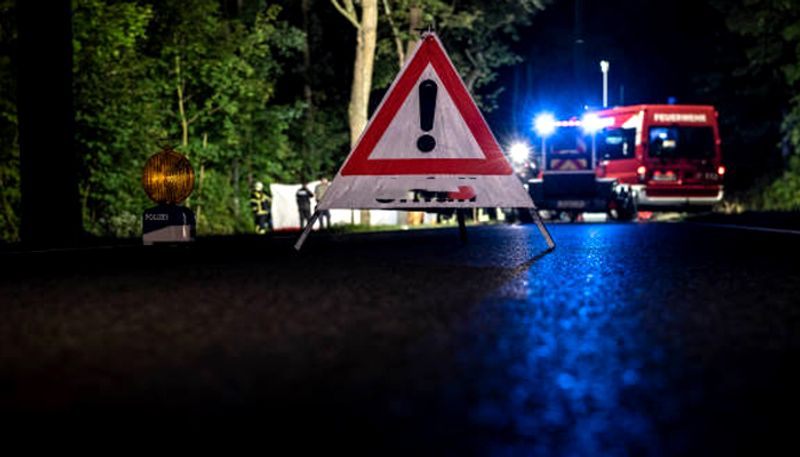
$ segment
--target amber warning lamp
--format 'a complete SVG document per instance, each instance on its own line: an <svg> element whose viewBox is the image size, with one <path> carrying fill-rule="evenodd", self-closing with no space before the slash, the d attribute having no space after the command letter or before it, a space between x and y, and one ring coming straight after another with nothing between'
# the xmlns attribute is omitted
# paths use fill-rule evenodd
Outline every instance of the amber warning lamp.
<svg viewBox="0 0 800 457"><path fill-rule="evenodd" d="M159 204L178 204L186 200L193 191L195 176L194 171L189 161L185 156L167 148L149 158L145 165L142 177L142 184L147 195L155 202Z"/></svg>
<svg viewBox="0 0 800 457"><path fill-rule="evenodd" d="M190 196L194 188L195 174L190 162L185 156L169 148L165 148L149 158L145 164L142 176L142 185L148 197L156 203L156 207L145 210L143 217L143 240L144 244L184 242L194 240L196 223L193 212L189 209L179 205Z"/></svg>

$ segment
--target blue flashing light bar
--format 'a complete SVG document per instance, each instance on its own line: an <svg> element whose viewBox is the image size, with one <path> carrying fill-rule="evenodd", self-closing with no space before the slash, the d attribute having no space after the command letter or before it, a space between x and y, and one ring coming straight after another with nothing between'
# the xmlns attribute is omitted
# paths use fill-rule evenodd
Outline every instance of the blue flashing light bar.
<svg viewBox="0 0 800 457"><path fill-rule="evenodd" d="M555 130L558 125L553 115L549 113L542 113L537 116L534 121L534 128L539 136L545 137L551 135Z"/></svg>

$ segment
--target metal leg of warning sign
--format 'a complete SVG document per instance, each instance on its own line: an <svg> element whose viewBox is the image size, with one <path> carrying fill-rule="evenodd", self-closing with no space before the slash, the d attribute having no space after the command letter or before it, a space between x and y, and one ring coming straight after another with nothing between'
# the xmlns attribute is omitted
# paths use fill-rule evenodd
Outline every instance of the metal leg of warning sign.
<svg viewBox="0 0 800 457"><path fill-rule="evenodd" d="M548 246L548 250L551 251L555 249L556 245L551 236L549 232L545 226L536 208L527 208L531 216L535 222L540 232L545 239Z"/></svg>
<svg viewBox="0 0 800 457"><path fill-rule="evenodd" d="M465 219L464 210L458 208L456 211L459 228L459 233L462 244L467 242L467 233Z"/></svg>
<svg viewBox="0 0 800 457"><path fill-rule="evenodd" d="M294 246L294 249L298 251L301 249L308 235L312 229L317 220L319 216L319 212L315 211L311 218L307 222L307 224Z"/></svg>

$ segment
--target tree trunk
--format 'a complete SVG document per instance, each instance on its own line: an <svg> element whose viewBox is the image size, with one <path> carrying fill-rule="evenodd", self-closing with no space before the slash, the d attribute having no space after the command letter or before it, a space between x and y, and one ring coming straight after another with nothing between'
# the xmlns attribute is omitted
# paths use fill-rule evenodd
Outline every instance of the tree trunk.
<svg viewBox="0 0 800 457"><path fill-rule="evenodd" d="M82 239L83 233L78 177L78 159L75 146L75 118L72 81L73 77L72 1L46 2L16 1L16 23L18 38L13 55L16 61L17 103L18 129L20 153L20 240L28 246L41 247L73 246ZM48 79L46 84L40 84L45 74Z"/></svg>
<svg viewBox="0 0 800 457"><path fill-rule="evenodd" d="M181 138L181 145L185 148L188 144L188 126L189 122L185 110L183 84L181 72L181 67L180 58L176 56L175 61L176 83L176 89L177 95L182 137Z"/></svg>
<svg viewBox="0 0 800 457"><path fill-rule="evenodd" d="M408 31L410 38L407 44L406 54L406 60L414 50L419 40L419 30L422 19L422 9L418 4L409 8L409 26Z"/></svg>
<svg viewBox="0 0 800 457"><path fill-rule="evenodd" d="M202 161L199 169L198 182L198 200L202 201L200 198L200 194L202 190L205 174L205 166ZM202 203L197 203L195 211L195 224L199 229L202 209Z"/></svg>
<svg viewBox="0 0 800 457"><path fill-rule="evenodd" d="M176 91L181 129L181 140L182 152L189 158L188 144L189 128L189 121L185 107L185 101L184 84L182 78L180 57L176 56L175 59L176 86ZM187 197L184 203L187 208L191 208L191 197Z"/></svg>
<svg viewBox="0 0 800 457"><path fill-rule="evenodd" d="M202 196L203 185L205 174L205 167L201 157L200 161L200 165L198 181L197 190L198 204L196 205L195 216L196 226L199 227L200 225L200 219L202 208ZM208 139L208 134L204 132L203 137L203 150L207 149Z"/></svg>
<svg viewBox="0 0 800 457"><path fill-rule="evenodd" d="M377 0L362 0L361 5L362 14L359 28L357 30L357 39L351 95L348 111L350 130L351 149L355 145L367 124L368 119L369 97L371 90L377 35L378 9ZM370 215L368 210L361 210L361 224L370 225Z"/></svg>
<svg viewBox="0 0 800 457"><path fill-rule="evenodd" d="M19 235L18 227L16 223L17 217L15 211L6 197L6 195L4 192L0 192L0 199L2 199L3 209L5 214L5 218L10 228L10 239L15 240ZM0 188L3 188L5 185L0 176Z"/></svg>
<svg viewBox="0 0 800 457"><path fill-rule="evenodd" d="M473 93L474 86L479 78L482 74L482 65L484 61L483 52L478 52L473 56L469 49L465 50L465 54L468 59L473 67L468 74L465 81L465 85L470 93Z"/></svg>
<svg viewBox="0 0 800 457"><path fill-rule="evenodd" d="M314 117L313 95L311 84L311 73L310 34L309 19L311 4L311 0L301 0L302 20L302 24L304 33L303 58L303 76L304 82L303 91L306 108L304 123L304 133L302 136L302 159L305 165L305 170L301 171L301 177L315 173L318 171L309 169L311 164L311 155L310 138L313 127Z"/></svg>
<svg viewBox="0 0 800 457"><path fill-rule="evenodd" d="M392 12L389 4L389 0L382 0L384 8L384 13L390 25L390 26L395 44L398 59L399 67L397 68L402 68L405 61L405 51L403 47L403 42L398 28L392 16Z"/></svg>
<svg viewBox="0 0 800 457"><path fill-rule="evenodd" d="M360 27L357 31L357 41L354 65L354 71L351 92L351 97L348 110L350 129L351 147L355 145L366 125L368 118L369 96L371 90L377 35L377 29L378 11L377 0L362 0L361 5L362 13Z"/></svg>
<svg viewBox="0 0 800 457"><path fill-rule="evenodd" d="M303 90L304 94L304 98L308 106L308 114L307 114L309 122L313 120L313 102L311 82L311 74L310 35L309 19L310 11L310 6L311 0L302 0L301 4L302 12L302 22L305 35L303 50L303 64L304 86Z"/></svg>
<svg viewBox="0 0 800 457"><path fill-rule="evenodd" d="M234 190L233 205L233 209L236 219L239 219L241 211L240 210L240 201L239 197L240 181L240 163L238 158L233 160L231 171L231 185Z"/></svg>

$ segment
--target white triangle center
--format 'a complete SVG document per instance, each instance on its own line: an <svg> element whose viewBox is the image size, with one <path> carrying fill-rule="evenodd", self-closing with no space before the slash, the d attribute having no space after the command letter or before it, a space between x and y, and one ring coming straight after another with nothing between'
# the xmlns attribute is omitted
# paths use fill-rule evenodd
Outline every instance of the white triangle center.
<svg viewBox="0 0 800 457"><path fill-rule="evenodd" d="M432 65L428 64L415 85L376 145L368 159L444 159L453 158L468 159L472 158L481 159L485 157L478 144L462 117L459 111ZM437 83L437 92L433 128L426 133L421 127L419 86L424 81L430 79ZM436 145L430 152L421 152L417 146L417 139L424 134L430 135L435 139Z"/></svg>

